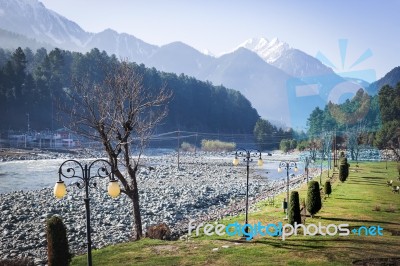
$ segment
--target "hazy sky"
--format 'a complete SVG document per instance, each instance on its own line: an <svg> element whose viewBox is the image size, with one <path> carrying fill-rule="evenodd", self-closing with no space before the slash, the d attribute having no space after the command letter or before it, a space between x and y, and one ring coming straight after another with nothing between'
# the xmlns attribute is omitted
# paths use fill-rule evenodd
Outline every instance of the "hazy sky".
<svg viewBox="0 0 400 266"><path fill-rule="evenodd" d="M162 45L175 41L181 41L201 51L207 49L217 55L231 50L247 39L254 37L263 37L270 39L277 37L291 46L300 49L314 57L319 51L338 67L337 72L344 72L369 69L375 70L378 79L400 63L400 36L399 31L400 21L398 17L400 10L400 0L366 0L361 1L353 0L328 1L306 0L263 0L140 0L115 0L111 1L93 0L41 0L47 8L51 9L77 23L85 30L91 32L99 32L107 28L131 34L151 44ZM338 39L347 39L347 51L343 68L338 43ZM372 52L372 56L350 69L349 67L369 48Z"/></svg>

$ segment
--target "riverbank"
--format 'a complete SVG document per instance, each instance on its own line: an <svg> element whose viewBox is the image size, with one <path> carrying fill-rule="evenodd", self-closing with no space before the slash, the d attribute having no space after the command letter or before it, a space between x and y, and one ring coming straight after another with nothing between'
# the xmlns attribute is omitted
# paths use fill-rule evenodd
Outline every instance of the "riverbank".
<svg viewBox="0 0 400 266"><path fill-rule="evenodd" d="M167 155L142 158L142 166L139 170L138 180L143 228L162 222L166 222L176 236L187 231L187 222L191 219L198 221L206 221L218 219L228 215L234 215L244 210L246 186L246 169L244 165L232 167L232 154L209 154L201 153L196 155L190 154L181 154L179 170L175 155ZM67 227L70 246L73 253L78 254L85 252L86 246L85 212L82 193L77 187L71 185L65 198L57 201L53 196L51 187L33 191L17 191L0 195L0 245L0 258L13 258L19 256L26 256L36 259L36 265L45 264L47 255L45 226L47 218L57 214L62 217ZM92 235L93 247L98 248L131 240L133 223L132 218L132 203L123 193L118 199L111 199L106 192L107 181L100 181L97 189L91 190L91 220L93 231ZM270 180L266 178L263 172L252 166L249 188L249 200L252 205L260 200L278 194L286 189L285 183L281 180ZM306 179L301 176L291 179L291 188L298 187Z"/></svg>
<svg viewBox="0 0 400 266"><path fill-rule="evenodd" d="M58 150L54 149L50 150L32 149L18 149L0 148L0 162L4 162L24 160L33 160L56 159L61 159L80 158L85 157L86 151L82 149L68 150Z"/></svg>

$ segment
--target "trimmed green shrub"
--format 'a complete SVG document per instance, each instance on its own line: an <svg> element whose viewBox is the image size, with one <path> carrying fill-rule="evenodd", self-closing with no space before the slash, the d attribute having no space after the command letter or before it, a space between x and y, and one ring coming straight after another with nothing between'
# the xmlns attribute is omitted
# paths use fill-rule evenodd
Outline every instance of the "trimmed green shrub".
<svg viewBox="0 0 400 266"><path fill-rule="evenodd" d="M236 149L236 143L232 142L225 142L217 140L202 140L201 144L202 146L202 150L205 151L217 152L224 151L228 152L233 151Z"/></svg>
<svg viewBox="0 0 400 266"><path fill-rule="evenodd" d="M319 184L317 181L310 181L308 185L307 198L306 206L307 210L311 215L313 217L322 207Z"/></svg>
<svg viewBox="0 0 400 266"><path fill-rule="evenodd" d="M324 189L324 193L329 196L331 193L332 192L331 183L330 181L326 181L325 184Z"/></svg>
<svg viewBox="0 0 400 266"><path fill-rule="evenodd" d="M296 222L297 224L301 224L300 204L299 203L299 195L297 191L292 191L290 195L290 200L288 208L288 224L289 222L292 226Z"/></svg>
<svg viewBox="0 0 400 266"><path fill-rule="evenodd" d="M349 168L350 164L347 162L347 158L345 157L344 152L341 152L339 162L339 179L341 182L345 182L346 181L349 174Z"/></svg>
<svg viewBox="0 0 400 266"><path fill-rule="evenodd" d="M48 266L68 266L71 260L71 255L69 251L68 241L66 233L66 228L61 218L57 216L53 216L47 220L47 237L48 259Z"/></svg>

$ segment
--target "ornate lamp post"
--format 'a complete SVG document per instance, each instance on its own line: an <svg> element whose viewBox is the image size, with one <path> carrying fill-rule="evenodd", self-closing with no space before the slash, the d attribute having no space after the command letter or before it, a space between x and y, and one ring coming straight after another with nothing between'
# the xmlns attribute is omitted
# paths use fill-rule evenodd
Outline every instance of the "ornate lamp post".
<svg viewBox="0 0 400 266"><path fill-rule="evenodd" d="M306 156L304 160L305 164L305 169L307 180L307 184L309 181L309 167L310 163L314 163L314 160L307 156ZM328 175L329 177L329 174Z"/></svg>
<svg viewBox="0 0 400 266"><path fill-rule="evenodd" d="M248 203L249 183L249 165L253 160L252 156L253 157L259 157L257 163L257 165L261 167L263 165L263 161L261 157L261 151L257 150L248 150L240 148L236 150L235 154L235 158L233 160L233 165L236 166L239 164L239 157L243 157L243 161L246 162L246 174L247 172L246 181L246 199L245 220L245 224L248 224ZM245 230L247 234L248 232L248 227L246 226Z"/></svg>
<svg viewBox="0 0 400 266"><path fill-rule="evenodd" d="M287 177L287 192L286 199L288 205L289 199L289 170L293 168L296 173L298 170L296 162L289 161L287 162L282 161L279 163L278 172L282 172L282 168L286 169ZM288 212L286 208L286 219L288 219Z"/></svg>
<svg viewBox="0 0 400 266"><path fill-rule="evenodd" d="M114 176L113 166L107 161L103 159L99 159L90 163L89 165L85 164L84 166L79 162L75 160L67 160L62 163L59 168L59 179L54 188L54 196L59 199L63 198L67 194L66 186L62 178L75 178L80 179L81 183L77 182L77 187L81 189L85 188L85 198L84 198L86 213L87 246L87 265L92 266L91 243L90 211L89 200L89 187L93 188L97 187L97 183L91 180L97 177L100 178L104 178L109 177L108 192L109 195L114 198L120 195L120 188L118 183ZM91 175L91 170L95 171L95 175ZM76 172L76 167L79 171L79 173ZM111 168L110 172L107 168Z"/></svg>

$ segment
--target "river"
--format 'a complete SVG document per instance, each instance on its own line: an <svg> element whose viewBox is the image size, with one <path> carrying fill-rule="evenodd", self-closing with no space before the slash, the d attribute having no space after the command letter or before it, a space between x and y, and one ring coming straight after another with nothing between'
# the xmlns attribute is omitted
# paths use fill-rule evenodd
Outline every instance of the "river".
<svg viewBox="0 0 400 266"><path fill-rule="evenodd" d="M65 159L46 159L44 160L24 160L18 161L0 162L0 194L2 194L14 191L25 190L36 190L44 188L53 187L58 178L58 171L59 167ZM260 168L256 166L257 160L251 163L251 169L255 169L256 173L271 180L282 180L286 178L286 170L279 173L277 170L279 162L278 160L283 158L272 158L271 157L264 161L264 165ZM205 159L208 160L222 159L231 162L233 158L227 157L216 157L206 156ZM300 162L298 165L299 170L296 175L303 173L304 164ZM73 181L67 180L67 184ZM240 163L244 165L245 161ZM89 158L87 162L91 162ZM84 161L81 158L80 161Z"/></svg>

